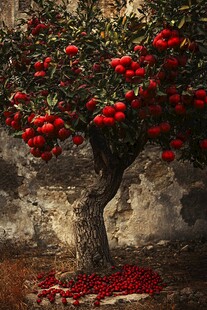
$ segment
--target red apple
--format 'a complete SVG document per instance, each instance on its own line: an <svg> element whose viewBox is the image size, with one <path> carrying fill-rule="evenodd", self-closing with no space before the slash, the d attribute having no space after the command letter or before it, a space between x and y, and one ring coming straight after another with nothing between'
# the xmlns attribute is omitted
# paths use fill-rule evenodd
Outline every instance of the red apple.
<svg viewBox="0 0 207 310"><path fill-rule="evenodd" d="M114 68L120 64L120 58L115 58L111 60L111 63L110 63L113 68Z"/></svg>
<svg viewBox="0 0 207 310"><path fill-rule="evenodd" d="M45 117L44 116L40 116L38 117L33 120L33 124L38 127L42 126L43 125L45 121Z"/></svg>
<svg viewBox="0 0 207 310"><path fill-rule="evenodd" d="M140 69L140 64L138 62L132 61L131 66L130 64L130 68L134 71L136 71L139 67Z"/></svg>
<svg viewBox="0 0 207 310"><path fill-rule="evenodd" d="M198 109L203 109L205 106L205 101L199 99L195 99L194 102L194 107Z"/></svg>
<svg viewBox="0 0 207 310"><path fill-rule="evenodd" d="M144 62L148 64L150 66L154 66L155 62L156 64L156 59L154 55L148 54L150 55L146 55L144 58Z"/></svg>
<svg viewBox="0 0 207 310"><path fill-rule="evenodd" d="M170 146L175 149L180 149L183 145L183 141L179 139L175 139L170 142Z"/></svg>
<svg viewBox="0 0 207 310"><path fill-rule="evenodd" d="M147 54L147 50L146 47L145 47L141 45L137 45L133 47L135 48L134 49L135 53L137 50L141 56L145 56Z"/></svg>
<svg viewBox="0 0 207 310"><path fill-rule="evenodd" d="M114 107L110 106L105 106L102 110L103 115L107 117L113 117L116 111Z"/></svg>
<svg viewBox="0 0 207 310"><path fill-rule="evenodd" d="M82 144L84 140L83 136L79 135L74 135L72 138L73 143L77 145L78 145Z"/></svg>
<svg viewBox="0 0 207 310"><path fill-rule="evenodd" d="M63 119L59 117L55 119L53 123L53 124L56 129L60 129L60 128L64 127L65 123Z"/></svg>
<svg viewBox="0 0 207 310"><path fill-rule="evenodd" d="M119 74L124 74L125 72L125 67L124 66L120 64L121 65L117 65L115 68L115 72Z"/></svg>
<svg viewBox="0 0 207 310"><path fill-rule="evenodd" d="M70 45L66 47L65 50L66 54L70 56L73 56L77 54L78 52L78 47L74 45Z"/></svg>
<svg viewBox="0 0 207 310"><path fill-rule="evenodd" d="M197 99L201 99L202 100L206 98L206 91L203 89L198 89L200 90L196 90L195 95Z"/></svg>
<svg viewBox="0 0 207 310"><path fill-rule="evenodd" d="M207 139L204 139L200 141L200 146L203 150L207 150Z"/></svg>
<svg viewBox="0 0 207 310"><path fill-rule="evenodd" d="M180 44L180 38L177 36L173 36L175 37L171 37L168 41L168 47L171 48L175 48L179 46Z"/></svg>
<svg viewBox="0 0 207 310"><path fill-rule="evenodd" d="M24 93L20 92L16 92L14 96L15 97L13 97L17 104L19 101L24 101L28 100L28 95Z"/></svg>
<svg viewBox="0 0 207 310"><path fill-rule="evenodd" d="M98 127L103 127L104 126L104 122L103 121L104 117L102 115L98 115L96 116L95 116L93 120L94 124Z"/></svg>
<svg viewBox="0 0 207 310"><path fill-rule="evenodd" d="M40 147L40 148L44 146L46 142L45 138L43 136L39 135L37 137L36 135L33 139L33 143L35 147Z"/></svg>
<svg viewBox="0 0 207 310"><path fill-rule="evenodd" d="M159 125L161 132L166 133L170 131L171 127L171 125L167 122L162 122L164 123L160 123Z"/></svg>
<svg viewBox="0 0 207 310"><path fill-rule="evenodd" d="M121 56L120 63L120 64L124 66L125 67L129 66L131 64L132 60L133 59L129 56L123 56L122 58Z"/></svg>
<svg viewBox="0 0 207 310"><path fill-rule="evenodd" d="M30 150L30 152L33 156L38 158L41 157L42 151L38 148L32 147Z"/></svg>
<svg viewBox="0 0 207 310"><path fill-rule="evenodd" d="M175 105L179 103L180 103L181 99L181 96L178 94L174 94L170 96L169 99L170 104Z"/></svg>
<svg viewBox="0 0 207 310"><path fill-rule="evenodd" d="M155 46L156 47L158 51L163 51L167 49L168 48L168 44L165 40L161 39L160 39L156 41Z"/></svg>
<svg viewBox="0 0 207 310"><path fill-rule="evenodd" d="M26 128L23 134L22 135L24 141L27 142L29 139L34 137L35 135L35 130L32 128ZM24 134L24 138L23 136Z"/></svg>
<svg viewBox="0 0 207 310"><path fill-rule="evenodd" d="M115 122L115 119L112 117L104 117L103 120L104 125L107 126L114 126Z"/></svg>
<svg viewBox="0 0 207 310"><path fill-rule="evenodd" d="M161 33L162 37L166 39L168 39L172 34L172 33L170 29L166 28L167 29L163 29Z"/></svg>
<svg viewBox="0 0 207 310"><path fill-rule="evenodd" d="M33 75L36 77L45 77L46 73L46 72L42 70L43 71L38 71Z"/></svg>
<svg viewBox="0 0 207 310"><path fill-rule="evenodd" d="M49 151L45 151L41 154L41 158L46 162L49 162L47 161L51 160L52 156L52 153Z"/></svg>
<svg viewBox="0 0 207 310"><path fill-rule="evenodd" d="M61 127L58 131L58 135L57 133L58 138L62 141L66 140L69 136L70 138L71 132L70 130L65 128L64 126L62 129Z"/></svg>
<svg viewBox="0 0 207 310"><path fill-rule="evenodd" d="M162 154L162 159L165 161L170 162L174 160L175 159L175 155L173 151L169 150L165 150L167 151L163 151Z"/></svg>
<svg viewBox="0 0 207 310"><path fill-rule="evenodd" d="M178 104L175 106L175 110L176 114L180 115L184 115L186 113L186 109L184 105L182 104Z"/></svg>
<svg viewBox="0 0 207 310"><path fill-rule="evenodd" d="M53 147L52 152L57 158L62 152L62 147L61 147L57 145L58 146Z"/></svg>
<svg viewBox="0 0 207 310"><path fill-rule="evenodd" d="M55 130L55 129L54 125L50 123L45 123L47 124L44 124L41 128L42 133L49 136L53 135L53 134Z"/></svg>
<svg viewBox="0 0 207 310"><path fill-rule="evenodd" d="M134 90L129 90L129 91L125 93L125 98L127 101L131 101L135 99L135 95Z"/></svg>
<svg viewBox="0 0 207 310"><path fill-rule="evenodd" d="M89 100L86 104L86 108L90 111L94 111L96 107L97 101L95 98L93 98Z"/></svg>
<svg viewBox="0 0 207 310"><path fill-rule="evenodd" d="M120 122L124 121L126 117L124 113L122 112L116 112L114 116L114 119L119 122Z"/></svg>
<svg viewBox="0 0 207 310"><path fill-rule="evenodd" d="M139 77L144 77L145 75L145 68L139 68L135 71L135 75Z"/></svg>
<svg viewBox="0 0 207 310"><path fill-rule="evenodd" d="M131 107L134 109L139 109L140 108L142 103L141 99L138 98L131 101Z"/></svg>
<svg viewBox="0 0 207 310"><path fill-rule="evenodd" d="M127 78L131 78L135 76L135 72L132 70L129 69L125 71L125 75Z"/></svg>
<svg viewBox="0 0 207 310"><path fill-rule="evenodd" d="M149 106L149 111L152 116L160 116L162 113L162 107L159 105L153 105Z"/></svg>
<svg viewBox="0 0 207 310"><path fill-rule="evenodd" d="M55 115L50 114L46 114L45 117L45 121L51 123L53 123L56 117Z"/></svg>
<svg viewBox="0 0 207 310"><path fill-rule="evenodd" d="M152 126L154 127L150 127L147 131L149 137L152 138L157 138L159 136L161 131L159 126Z"/></svg>
<svg viewBox="0 0 207 310"><path fill-rule="evenodd" d="M44 64L42 62L38 61L36 63L35 61L34 67L36 71L42 71L44 68Z"/></svg>
<svg viewBox="0 0 207 310"><path fill-rule="evenodd" d="M167 58L165 61L164 66L166 69L171 69L169 70L176 69L177 69L179 65L179 63L176 57L169 57L171 58Z"/></svg>
<svg viewBox="0 0 207 310"><path fill-rule="evenodd" d="M114 105L115 110L118 111L124 112L126 109L126 104L122 102L116 102Z"/></svg>

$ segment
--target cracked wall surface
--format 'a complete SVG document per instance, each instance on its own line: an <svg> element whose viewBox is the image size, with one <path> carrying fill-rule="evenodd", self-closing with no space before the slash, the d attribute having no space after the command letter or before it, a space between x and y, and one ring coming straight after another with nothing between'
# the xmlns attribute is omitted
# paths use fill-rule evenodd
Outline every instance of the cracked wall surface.
<svg viewBox="0 0 207 310"><path fill-rule="evenodd" d="M28 11L27 10L30 6L34 7L35 6L33 0L1 0L0 5L0 26L3 20L7 26L12 26L17 22L18 18L20 18L25 16L24 11ZM112 0L100 0L100 3L103 13L108 16L114 16L114 1ZM127 14L130 14L131 12L135 12L139 15L138 9L142 1L140 0L136 0L132 2L127 0L126 2L127 4L126 10ZM77 0L74 0L70 1L68 6L68 10L71 11L75 10L77 6ZM61 2L61 0L57 0L57 2Z"/></svg>
<svg viewBox="0 0 207 310"><path fill-rule="evenodd" d="M74 246L73 227L72 204L82 191L93 182L95 175L93 169L92 155L88 147L72 148L66 146L66 150L57 161L55 157L47 164L31 156L27 147L22 141L8 136L6 132L0 131L0 170L2 174L0 181L0 240L33 247L47 248L54 247ZM116 195L106 207L105 216L107 230L111 247L117 247L127 245L137 246L165 239L172 240L186 240L207 237L207 219L206 212L207 178L206 170L195 169L189 164L175 162L169 165L161 162L159 149L149 147L134 163L131 167L126 170L121 186Z"/></svg>
<svg viewBox="0 0 207 310"><path fill-rule="evenodd" d="M8 241L18 244L26 244L32 247L60 247L74 244L73 231L72 205L75 199L80 196L81 191L94 180L93 164L89 148L79 148L78 152L74 149L68 148L58 161L54 159L46 164L32 157L24 143L8 136L5 132L0 131L0 209L1 213L0 222L0 241ZM206 169L202 171L194 168L190 164L173 162L169 166L161 162L159 150L150 146L134 163L125 173L122 184L117 194L107 207L105 211L105 216L110 245L114 247L126 245L140 245L164 239L191 239L207 237L207 178ZM23 9L31 2L27 0L23 1L5 0L0 2L0 20L9 25L13 25L17 17L21 16ZM109 1L103 0L102 2L106 13L110 14L113 7ZM139 1L128 4L128 12L137 10ZM74 8L77 2L73 1Z"/></svg>

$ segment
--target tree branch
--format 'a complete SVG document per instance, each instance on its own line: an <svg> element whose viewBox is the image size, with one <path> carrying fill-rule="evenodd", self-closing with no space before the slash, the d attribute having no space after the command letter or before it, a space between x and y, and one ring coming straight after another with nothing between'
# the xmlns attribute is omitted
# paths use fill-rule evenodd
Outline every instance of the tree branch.
<svg viewBox="0 0 207 310"><path fill-rule="evenodd" d="M90 133L90 138L89 140L93 151L94 161L94 168L96 173L99 175L100 171L111 170L116 166L117 166L117 161L120 161L119 160L112 152L109 145L108 144L106 139L103 134L102 134L100 129L94 126L90 127L89 135Z"/></svg>
<svg viewBox="0 0 207 310"><path fill-rule="evenodd" d="M130 152L128 152L127 156L123 156L122 161L121 159L124 169L128 168L135 160L140 153L144 148L147 142L147 134L146 123L143 122L142 126L141 126L139 135L134 144L129 146L130 150Z"/></svg>

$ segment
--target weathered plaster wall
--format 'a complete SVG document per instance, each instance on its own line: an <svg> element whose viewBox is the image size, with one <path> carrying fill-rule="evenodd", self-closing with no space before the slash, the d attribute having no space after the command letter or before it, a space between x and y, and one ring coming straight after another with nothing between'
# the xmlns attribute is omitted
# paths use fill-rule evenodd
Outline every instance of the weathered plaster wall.
<svg viewBox="0 0 207 310"><path fill-rule="evenodd" d="M34 4L32 0L1 0L0 5L0 26L3 20L6 25L7 25L11 26L15 24L18 18L24 16L23 11L28 9L27 8L31 5L33 8ZM114 1L112 0L101 0L102 12L108 16L114 16ZM127 7L126 11L128 15L132 12L136 12L136 14L140 14L137 10L137 9L140 5L141 2L142 4L142 0L134 0L133 2L129 1L127 1ZM68 8L70 10L74 10L77 6L77 0L72 0L69 5ZM56 1L61 2L61 0Z"/></svg>
<svg viewBox="0 0 207 310"><path fill-rule="evenodd" d="M66 244L73 245L73 232L72 203L78 197L83 189L90 184L94 177L93 170L93 165L90 155L90 150L81 147L79 152L68 147L68 151L58 160L53 160L47 164L28 156L28 149L23 143L7 136L6 132L0 131L0 169L1 173L0 182L0 240L13 242L17 244L29 244L29 246L52 247ZM159 150L149 147L146 153L141 156L125 173L123 182L116 196L107 206L105 214L107 229L111 246L134 245L139 245L163 239L191 239L207 237L207 179L206 170L202 171L194 168L189 164L175 163L168 166L160 161ZM12 25L19 9L19 1L5 0L0 2L0 8L1 18L8 24ZM107 0L103 0L104 8L110 12L112 8ZM128 11L136 10L138 1L128 7Z"/></svg>
<svg viewBox="0 0 207 310"><path fill-rule="evenodd" d="M76 148L70 149L69 144L67 151L58 160L54 159L47 164L29 155L27 147L23 142L7 136L6 132L0 131L0 169L1 173L0 184L0 239L21 245L26 244L33 247L55 247L68 245L73 246L73 230L72 203L80 194L85 187L90 185L94 177L90 149L80 148L78 152ZM164 239L192 239L207 237L207 177L206 172L192 168L189 164L174 163L168 166L161 162L159 151L153 148L149 147L147 151L126 171L122 185L114 199L107 206L105 215L110 244L113 247L127 245L139 245Z"/></svg>
<svg viewBox="0 0 207 310"><path fill-rule="evenodd" d="M27 10L30 6L32 7L36 6L32 0L1 0L0 5L0 26L3 20L6 25L10 26L14 25L17 21L18 18L24 17L24 13L23 12ZM114 14L114 7L113 0L102 0L100 1L103 13L107 15L108 16L113 16ZM71 0L68 6L68 10L71 11L75 10L77 6L77 0ZM60 0L55 1L59 3L62 1ZM130 11L132 10L129 8L129 12ZM132 6L130 5L127 6L130 7Z"/></svg>
<svg viewBox="0 0 207 310"><path fill-rule="evenodd" d="M19 18L26 17L25 11L27 11L30 7L34 8L38 6L32 1L34 0L1 0L0 5L0 27L3 21L7 26L11 26L15 25L18 19ZM77 1L75 0L71 0L73 1L70 1L68 6L68 10L73 11L77 6ZM55 1L59 3L62 1L60 0Z"/></svg>
<svg viewBox="0 0 207 310"><path fill-rule="evenodd" d="M172 240L179 239L195 239L207 236L207 206L206 202L207 194L207 183L206 170L202 171L194 168L189 164L184 164L176 162L168 166L160 160L160 150L149 147L146 153L136 160L132 167L129 168L125 175L124 181L120 190L115 199L110 203L110 207L105 211L108 219L108 225L110 237L112 244L121 246L125 244L136 245L143 244L164 239Z"/></svg>
<svg viewBox="0 0 207 310"><path fill-rule="evenodd" d="M15 2L11 1L2 0L0 3L0 26L3 20L6 25L12 25L14 22L14 18L15 12L14 7L14 3Z"/></svg>

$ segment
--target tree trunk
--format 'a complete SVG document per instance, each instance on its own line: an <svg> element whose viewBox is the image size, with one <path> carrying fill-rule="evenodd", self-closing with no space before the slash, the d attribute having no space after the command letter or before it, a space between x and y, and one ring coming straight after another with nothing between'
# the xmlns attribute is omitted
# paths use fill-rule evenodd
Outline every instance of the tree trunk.
<svg viewBox="0 0 207 310"><path fill-rule="evenodd" d="M141 152L146 141L145 130L141 130L136 144L132 145L125 145L124 154L117 153L112 150L110 145L100 130L95 127L91 126L89 133L90 135L90 143L93 151L94 161L94 168L99 177L98 181L88 190L86 190L80 198L74 204L74 220L76 244L77 269L88 271L107 267L110 264L112 264L108 242L103 216L104 209L108 202L114 197L118 190L122 181L123 174L126 168L130 166L132 162L136 159L137 155Z"/></svg>
<svg viewBox="0 0 207 310"><path fill-rule="evenodd" d="M94 270L102 268L106 268L113 263L110 253L107 235L103 216L104 208L107 204L115 195L121 183L123 172L121 169L116 169L110 176L109 173L106 177L102 176L97 185L92 188L83 194L81 198L74 204L74 219L76 251L77 266L78 270Z"/></svg>

